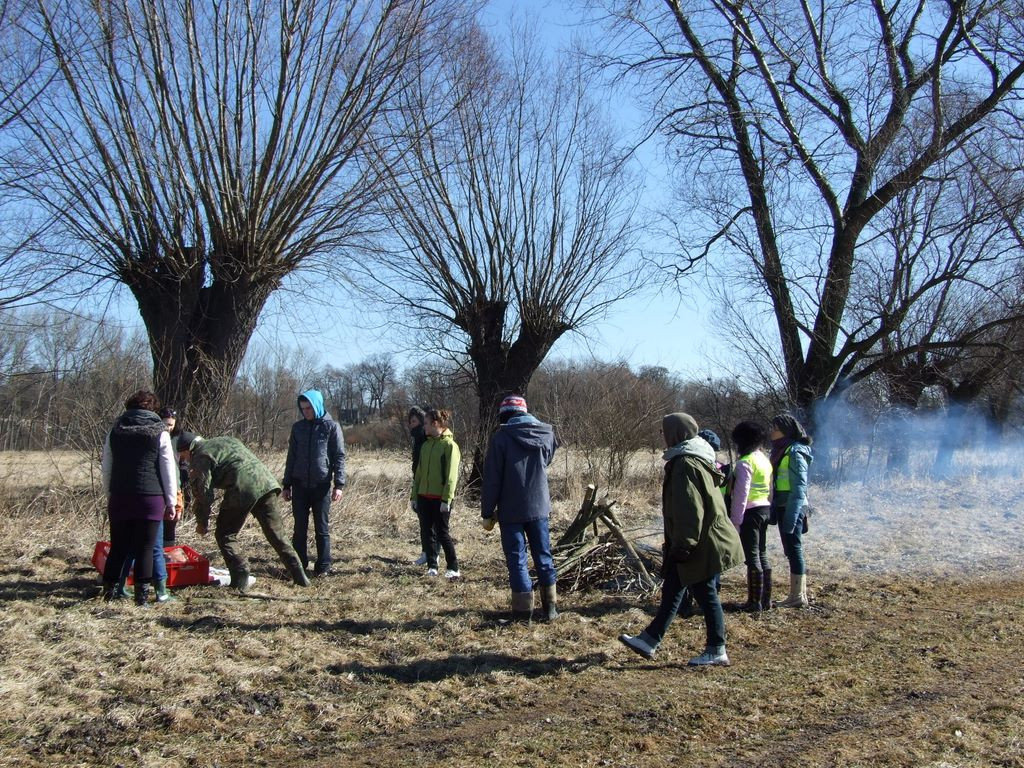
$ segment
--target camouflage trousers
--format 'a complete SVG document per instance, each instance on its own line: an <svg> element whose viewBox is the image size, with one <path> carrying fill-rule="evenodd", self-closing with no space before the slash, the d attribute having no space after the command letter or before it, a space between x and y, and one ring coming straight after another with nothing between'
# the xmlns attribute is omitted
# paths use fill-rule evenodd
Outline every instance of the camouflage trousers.
<svg viewBox="0 0 1024 768"><path fill-rule="evenodd" d="M248 561L237 545L238 536L250 513L257 520L266 538L291 575L302 571L302 564L290 541L290 535L278 510L277 498L278 492L272 491L260 499L251 509L245 510L223 506L219 509L215 529L215 538L229 572L234 576L249 573Z"/></svg>

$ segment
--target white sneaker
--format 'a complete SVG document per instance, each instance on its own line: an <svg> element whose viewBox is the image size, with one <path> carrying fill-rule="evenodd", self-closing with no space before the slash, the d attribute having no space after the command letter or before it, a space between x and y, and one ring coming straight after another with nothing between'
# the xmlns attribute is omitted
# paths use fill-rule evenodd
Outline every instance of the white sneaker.
<svg viewBox="0 0 1024 768"><path fill-rule="evenodd" d="M701 655L689 660L688 666L729 666L730 662L724 649L719 653L710 649L706 649Z"/></svg>
<svg viewBox="0 0 1024 768"><path fill-rule="evenodd" d="M654 658L656 653L657 647L652 645L643 637L643 632L641 635L631 636L627 634L623 634L619 636L619 640L634 652L650 660Z"/></svg>
<svg viewBox="0 0 1024 768"><path fill-rule="evenodd" d="M457 569L448 569L445 573L445 578L449 580L457 579L461 577L461 572Z"/></svg>
<svg viewBox="0 0 1024 768"><path fill-rule="evenodd" d="M421 552L420 556L414 561L414 565L421 566L427 564L428 560L426 552Z"/></svg>
<svg viewBox="0 0 1024 768"><path fill-rule="evenodd" d="M426 572L425 576L430 577L434 577L438 576L438 569L436 568L429 568Z"/></svg>

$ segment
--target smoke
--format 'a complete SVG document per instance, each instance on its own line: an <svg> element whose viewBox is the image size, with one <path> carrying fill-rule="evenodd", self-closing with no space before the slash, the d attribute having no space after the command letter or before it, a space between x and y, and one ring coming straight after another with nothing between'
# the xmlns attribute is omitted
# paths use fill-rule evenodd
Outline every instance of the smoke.
<svg viewBox="0 0 1024 768"><path fill-rule="evenodd" d="M980 414L970 409L920 413L892 409L874 415L845 402L816 410L810 502L814 510L804 545L813 571L815 560L833 570L927 574L946 577L1000 575L1023 569L1020 555L1024 550L1024 460L1024 446L1018 434L1005 435Z"/></svg>

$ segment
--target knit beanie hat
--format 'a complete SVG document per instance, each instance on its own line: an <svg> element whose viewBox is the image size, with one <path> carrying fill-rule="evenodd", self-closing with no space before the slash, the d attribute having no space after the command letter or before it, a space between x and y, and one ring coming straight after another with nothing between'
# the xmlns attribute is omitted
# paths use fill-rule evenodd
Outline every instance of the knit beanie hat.
<svg viewBox="0 0 1024 768"><path fill-rule="evenodd" d="M717 434L713 430L707 429L703 429L699 431L697 436L700 437L710 444L711 446L716 452L721 450L721 442Z"/></svg>
<svg viewBox="0 0 1024 768"><path fill-rule="evenodd" d="M183 452L187 450L191 450L194 443L203 439L200 436L194 433L186 431L182 431L178 437L178 451Z"/></svg>
<svg viewBox="0 0 1024 768"><path fill-rule="evenodd" d="M662 420L662 430L667 447L671 447L697 436L699 430L699 426L693 417L685 413L672 413L664 416Z"/></svg>
<svg viewBox="0 0 1024 768"><path fill-rule="evenodd" d="M499 410L499 414L514 413L520 413L525 414L528 410L526 401L521 395L509 395L502 400Z"/></svg>
<svg viewBox="0 0 1024 768"><path fill-rule="evenodd" d="M777 428L787 439L809 445L813 442L802 425L791 412L782 412L773 417L770 423L771 426Z"/></svg>

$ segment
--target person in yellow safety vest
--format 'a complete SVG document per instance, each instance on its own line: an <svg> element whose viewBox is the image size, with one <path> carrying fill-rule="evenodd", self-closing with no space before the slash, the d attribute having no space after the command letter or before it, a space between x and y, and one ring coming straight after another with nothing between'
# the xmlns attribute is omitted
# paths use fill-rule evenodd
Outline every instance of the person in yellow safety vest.
<svg viewBox="0 0 1024 768"><path fill-rule="evenodd" d="M767 430L762 423L752 421L740 421L732 431L730 436L740 456L733 466L730 517L734 526L738 529L747 567L747 601L738 609L749 612L771 609L772 573L766 552L770 507L770 496L773 471L770 459L760 450L767 437Z"/></svg>
<svg viewBox="0 0 1024 768"><path fill-rule="evenodd" d="M790 590L788 598L778 603L779 607L806 607L808 603L806 585L806 566L801 536L806 531L807 497L809 467L813 459L810 447L812 439L793 415L785 412L777 415L771 420L769 436L772 442L771 461L774 471L773 495L771 500L772 518L778 524L784 552L789 562L790 572Z"/></svg>

